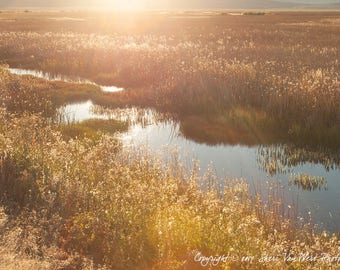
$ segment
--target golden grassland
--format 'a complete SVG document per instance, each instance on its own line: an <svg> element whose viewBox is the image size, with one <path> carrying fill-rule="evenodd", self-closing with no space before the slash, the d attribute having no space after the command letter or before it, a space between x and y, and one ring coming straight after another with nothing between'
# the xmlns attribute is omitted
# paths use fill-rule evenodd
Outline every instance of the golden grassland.
<svg viewBox="0 0 340 270"><path fill-rule="evenodd" d="M271 263L231 261L213 269L335 269L338 265L327 260L284 262L283 253L340 256L339 235L314 231L312 224L297 225L292 213L284 214L282 202L275 195L266 203L258 196L250 196L248 184L240 180L218 180L209 172L203 177L199 176L197 167L189 170L174 157L166 163L143 149L124 149L113 133L127 129L127 123L92 120L67 126L52 123L48 120L62 104L91 99L97 104L112 106L137 105L154 107L162 111L169 112L181 122L183 133L199 140L216 142L237 141L236 137L251 143L281 139L317 146L327 146L337 153L339 144L339 27L334 19L339 13L282 13L259 16L228 16L217 13L206 18L174 17L157 13L127 17L109 14L34 12L30 13L2 12L0 23L0 59L4 64L80 76L104 84L113 84L127 88L123 93L102 93L96 86L47 81L26 76L20 77L10 74L6 68L0 67L0 269L202 269L194 260L197 251L207 256L229 254L237 256L277 256L281 259ZM284 149L289 155L288 163L297 163L297 157L307 153ZM278 169L271 161L272 154L262 149L268 170ZM299 23L315 20L318 24L301 29ZM329 160L328 156L315 151L312 158Z"/></svg>
<svg viewBox="0 0 340 270"><path fill-rule="evenodd" d="M338 237L327 233L315 233L307 224L301 228L282 216L282 204L274 199L265 205L259 196L254 198L248 194L248 186L242 181L226 179L223 190L212 180L215 176L207 174L204 178L200 178L196 169L188 171L174 159L164 166L162 161L142 150L131 149L122 151L118 142L111 136L103 135L95 141L91 139L76 139L65 141L59 131L46 123L41 117L31 115L13 116L2 109L1 116L0 158L2 215L1 234L1 265L14 268L14 261L18 259L19 265L52 269L63 267L70 269L94 269L98 263L110 269L200 269L194 261L195 250L206 254L229 254L254 256L258 258L265 255L280 256L285 252L318 254L325 253L335 256L340 252ZM334 263L324 261L283 263L283 259L272 264L237 262L230 261L216 269L303 269L307 267L314 269L329 269ZM210 183L209 188L203 190L199 187L203 182Z"/></svg>
<svg viewBox="0 0 340 270"><path fill-rule="evenodd" d="M26 13L4 12L1 17L15 19L15 22L0 22L0 61L11 66L36 69L57 74L75 75L90 79L99 84L125 87L126 91L113 95L96 92L93 86L84 86L88 91L76 91L74 87L66 86L63 94L58 95L60 101L66 101L65 94L77 101L86 95L96 103L109 107L131 105L152 107L177 115L183 125L183 132L197 140L193 134L204 133L208 125L211 134L206 134L211 143L232 141L221 126L226 126L246 134L243 138L249 138L249 128L231 124L230 115L241 118L235 122L240 123L246 114L262 115L260 119L254 118L250 124L256 133L268 134L268 130L275 130L282 136L272 136L276 141L284 139L298 143L321 144L339 148L339 109L340 67L339 58L340 30L337 12L272 12L263 16L232 16L212 11L206 18L194 18L187 16L176 18L170 13L119 14L82 12L36 12ZM315 24L301 26L307 22L315 22Z"/></svg>
<svg viewBox="0 0 340 270"><path fill-rule="evenodd" d="M1 101L5 106L0 112L0 196L2 205L0 223L0 266L8 269L202 269L194 259L198 250L204 254L232 254L236 256L277 256L281 259L274 263L232 261L214 268L221 269L328 269L334 266L334 262L318 260L312 263L306 261L285 263L282 256L286 252L296 255L326 253L332 256L338 256L340 244L337 236L313 231L311 223L300 226L283 214L283 205L275 195L268 203L263 203L260 196L254 197L248 193L248 186L244 181L226 179L222 189L213 174L208 173L203 177L199 177L197 168L188 171L175 157L164 166L163 161L152 155L145 149L122 149L118 140L110 135L94 132L98 129L109 133L126 128L126 124L101 120L91 120L66 126L52 124L37 113L44 114L52 103L43 95L33 95L43 81L24 78L17 78L4 70L1 74ZM24 93L20 95L10 89L18 80L22 80L19 89ZM283 150L292 154L289 162L297 162L297 153L290 149ZM264 155L269 164L273 152ZM328 158L315 153L315 159ZM210 188L201 189L202 185Z"/></svg>

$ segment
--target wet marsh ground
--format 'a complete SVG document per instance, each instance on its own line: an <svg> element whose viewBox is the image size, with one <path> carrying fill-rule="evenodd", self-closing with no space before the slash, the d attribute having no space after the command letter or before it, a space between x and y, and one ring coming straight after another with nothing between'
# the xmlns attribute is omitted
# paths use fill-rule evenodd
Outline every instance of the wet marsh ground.
<svg viewBox="0 0 340 270"><path fill-rule="evenodd" d="M161 14L157 13L124 15L118 14L84 13L63 13L35 12L27 13L3 12L2 17L15 19L15 23L0 22L1 38L0 60L12 67L35 69L58 74L80 76L100 84L113 85L129 89L116 97L96 95L96 103L107 106L130 105L154 107L177 115L183 124L183 131L195 139L202 140L197 134L205 134L203 139L214 143L233 142L222 127L228 126L238 132L245 133L245 141L261 143L261 136L248 138L258 133L273 140L291 140L299 143L322 144L339 147L339 73L339 27L336 12L317 13L305 12L268 13L262 16L231 16L213 12L202 18L196 18L195 13L183 13L187 16L174 18L172 14ZM66 14L68 18L83 18L83 20L65 20ZM62 19L52 21L51 16ZM249 128L255 129L252 133Z"/></svg>
<svg viewBox="0 0 340 270"><path fill-rule="evenodd" d="M288 251L293 257L303 253L338 256L340 248L337 229L335 234L314 230L312 219L301 220L294 205L285 205L279 189L263 195L250 193L249 183L241 180L220 179L211 171L202 174L198 165L188 168L171 152L166 162L144 148L124 147L117 132L124 132L133 125L129 118L120 117L113 119L100 116L96 119L74 122L71 116L60 115L60 107L91 100L101 112L134 106L153 109L178 125L178 132L188 140L209 145L258 146L258 165L269 175L288 173L290 168L309 163L339 175L340 145L340 25L338 12L269 12L258 14L243 13L238 16L224 12L159 12L126 14L71 11L1 11L0 16L0 148L1 198L0 221L0 262L9 269L14 268L17 260L22 267L81 269L166 269L200 269L200 265L194 262L195 252L200 251L206 255L231 254L260 258L269 252L280 258L275 264L229 261L216 269L329 269L336 266L332 260L320 259L313 262L297 260L285 261L281 255ZM320 175L292 174L289 183L306 192L327 192L329 182ZM56 76L64 75L83 78L92 83L48 80L43 76L20 76L9 71L8 67L40 71ZM114 86L125 90L116 93L104 92L99 85ZM143 125L148 126L147 121L137 118Z"/></svg>

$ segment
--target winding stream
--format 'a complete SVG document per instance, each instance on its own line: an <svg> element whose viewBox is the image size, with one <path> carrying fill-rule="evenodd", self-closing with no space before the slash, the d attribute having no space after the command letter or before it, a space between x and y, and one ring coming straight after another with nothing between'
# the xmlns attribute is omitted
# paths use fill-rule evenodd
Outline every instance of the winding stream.
<svg viewBox="0 0 340 270"><path fill-rule="evenodd" d="M36 77L51 81L60 81L73 83L90 84L97 86L104 92L119 92L124 90L124 88L122 88L114 86L105 86L96 84L96 83L86 79L77 76L57 75L52 74L52 73L35 70L24 69L16 68L9 68L10 73L22 76L27 75Z"/></svg>
<svg viewBox="0 0 340 270"><path fill-rule="evenodd" d="M264 197L272 192L279 186L282 191L286 209L290 204L297 209L299 216L304 218L305 222L311 221L316 224L320 230L324 229L334 232L340 232L340 174L339 163L332 164L333 161L323 161L319 158L317 153L310 153L305 149L295 149L285 145L270 145L249 147L242 145L208 145L194 142L182 136L179 123L162 119L154 110L133 108L122 110L105 110L95 105L90 101L77 104L70 104L61 108L63 122L82 121L88 119L115 119L131 122L128 132L119 135L124 147L146 146L156 154L160 155L165 159L169 159L169 153L176 153L179 159L189 168L193 166L193 160L199 161L201 174L212 169L220 179L227 178L242 178L249 183L251 192L260 192ZM98 84L82 78L58 75L33 70L13 69L9 72L19 75L29 75L49 80L54 80L77 83ZM321 177L326 180L326 185L313 189L305 189L290 183L289 178L294 174L307 174ZM115 92L122 91L125 89L112 86L99 86L104 92Z"/></svg>

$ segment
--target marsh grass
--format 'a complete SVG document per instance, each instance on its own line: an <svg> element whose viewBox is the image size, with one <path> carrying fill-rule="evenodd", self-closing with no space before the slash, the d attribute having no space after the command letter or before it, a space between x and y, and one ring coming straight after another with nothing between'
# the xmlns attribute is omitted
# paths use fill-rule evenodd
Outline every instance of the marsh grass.
<svg viewBox="0 0 340 270"><path fill-rule="evenodd" d="M322 190L322 189L326 190L328 189L327 182L324 178L324 177L319 176L315 176L307 174L302 174L298 173L300 174L295 174L290 176L289 180L289 184L292 185L296 185L299 189L311 191L318 190Z"/></svg>
<svg viewBox="0 0 340 270"><path fill-rule="evenodd" d="M103 93L89 85L77 86L57 83L51 87L60 90L51 92L51 100L58 104L73 101L92 99L94 103L108 107L131 105L150 107L179 116L182 121L183 133L196 140L205 140L211 143L230 142L230 136L223 133L241 132L246 142L251 143L254 129L262 137L271 140L278 139L305 145L323 145L332 148L339 148L339 90L340 84L338 54L339 35L338 28L315 26L310 28L310 33L301 32L299 27L288 24L312 20L328 27L326 20L335 20L338 15L331 13L326 19L324 14L312 14L302 13L299 18L289 13L266 16L211 16L208 21L175 20L179 25L183 25L183 31L179 32L160 23L157 27L149 28L151 22L168 21L168 17L154 14L147 19L141 14L133 22L126 23L129 27L122 27L124 21L108 20L105 29L115 29L117 34L109 35L95 23L96 19L89 20L89 29L95 29L95 35L88 33L86 29L74 29L72 22L65 25L70 32L60 33L53 28L63 22L59 21L45 27L51 27L51 32L38 32L39 27L31 20L29 26L35 31L23 31L22 26L18 25L10 32L3 31L0 37L2 41L0 57L13 66L20 66L39 69L56 74L64 74L82 76L101 84L121 85L126 91L114 94ZM254 113L266 115L260 122L254 117L245 123L249 126L226 128L230 122L226 115L235 114L235 110L242 110L250 115ZM209 132L199 129L202 124L209 127ZM193 121L198 120L197 126L187 120ZM198 134L202 134L201 138L194 138ZM213 119L220 119L208 124Z"/></svg>
<svg viewBox="0 0 340 270"><path fill-rule="evenodd" d="M86 101L102 93L99 87L89 84L70 83L59 81L49 81L31 76L28 75L22 76L11 74L7 69L8 66L0 66L0 79L1 95L0 95L2 106L5 106L9 111L17 113L29 112L34 113L39 113L46 117L52 117L55 113L58 107L70 103Z"/></svg>
<svg viewBox="0 0 340 270"><path fill-rule="evenodd" d="M50 97L55 106L60 106L71 103L77 103L86 101L90 99L95 99L95 97L103 94L99 87L94 85L88 84L69 83L65 82L48 82L48 89L41 89L41 91L45 91L45 94Z"/></svg>
<svg viewBox="0 0 340 270"><path fill-rule="evenodd" d="M240 256L246 254L258 257L268 253L279 256L285 251L298 252L326 252L337 255L339 246L338 237L324 233L317 233L310 229L297 227L282 215L282 204L274 197L265 203L260 196L252 197L248 192L248 185L240 180L226 180L222 187L213 183L217 180L211 172L203 178L199 177L196 165L192 170L188 170L174 158L165 163L144 149L121 149L120 144L112 136L102 135L98 140L74 139L65 142L60 133L37 116L25 115L17 117L1 109L0 164L1 201L8 219L2 226L2 244L11 254L29 260L58 264L62 263L80 270L91 259L94 264L106 265L107 269L180 269L197 267L193 260L196 250L208 255L233 253ZM331 263L324 262L287 264L280 260L275 267L282 269L298 269L302 267L330 267ZM235 268L240 269L271 269L269 264L230 262L225 265L221 265L221 269ZM201 189L202 181L208 181L205 189Z"/></svg>
<svg viewBox="0 0 340 270"><path fill-rule="evenodd" d="M128 123L122 122L115 120L94 119L90 119L84 121L60 125L59 129L64 139L67 140L77 138L81 139L82 138L90 138L95 140L100 138L99 132L104 133L110 134L112 135L118 132L126 132L128 128Z"/></svg>
<svg viewBox="0 0 340 270"><path fill-rule="evenodd" d="M87 23L86 29L83 24L59 21L36 24L36 17L43 21L47 14L43 13L25 14L26 29L20 24L11 25L11 31L2 31L0 37L1 43L0 58L12 65L40 69L57 74L79 75L101 84L119 85L128 90L114 95L100 94L94 91L87 94L95 103L110 107L132 105L156 108L164 112L169 112L183 119L200 119L199 126L201 122L208 122L216 118L220 119L234 112L234 108L241 108L250 114L254 112L265 113L272 130L282 134L283 138L305 145L324 145L334 149L339 147L339 72L339 27L329 27L327 20L337 20L337 13L322 14L302 13L298 16L293 13L276 13L269 16L224 16L214 15L206 19L176 19L158 14L139 14L132 22L125 19L110 19L105 15L108 23L103 25L96 14ZM230 141L229 136L224 136L218 126L229 124L227 120L214 121L216 127L209 126L216 131L205 135L209 141ZM65 95L61 94L55 99L64 102L63 96L69 95L70 99L80 100L86 91L66 90ZM319 23L308 28L309 32L301 32L299 27L289 23L305 23L307 20ZM59 24L69 31L62 33L56 30ZM267 126L260 127L258 132L268 134ZM188 127L183 129L190 137L193 133ZM247 131L257 125L257 121L253 121ZM183 31L177 31L178 26L182 26ZM253 136L250 131L245 137ZM77 18L83 14L74 14Z"/></svg>
<svg viewBox="0 0 340 270"><path fill-rule="evenodd" d="M301 31L280 25L279 31L270 24L255 23L248 27L249 21L239 24L233 20L230 28L225 28L225 20L235 16L224 16L216 33L209 25L192 24L182 32L170 28L167 36L159 36L159 29L149 35L122 36L88 35L83 33L33 32L25 31L1 32L1 58L14 62L24 61L27 65L42 66L48 70L63 71L91 78L99 65L103 74L114 74L114 76L101 75L102 79L122 80L134 86L134 91L112 95L99 94L93 87L57 83L51 88L48 82L27 77L18 78L1 69L0 152L0 201L2 205L0 231L0 267L13 268L13 260L17 259L17 267L85 269L192 269L199 268L194 261L195 252L200 251L206 256L228 254L254 256L258 258L264 255L279 256L286 252L296 255L302 253L339 255L339 236L316 231L306 222L301 228L284 214L282 203L274 194L265 201L259 194L252 196L249 192L249 187L243 180L219 179L210 171L203 178L198 175L199 166L188 169L175 157L166 162L144 149L123 148L116 138L107 134L96 134L96 141L86 137L65 139L58 128L36 113L48 116L54 102L62 104L69 99L79 101L88 96L108 105L115 100L155 107L196 121L209 130L209 121L216 118L216 124L224 123L244 132L253 132L257 126L265 129L277 123L284 123L282 130L300 137L310 131L325 135L330 130L334 131L329 141L337 145L339 66L334 60L338 55L338 35L333 35L327 46L323 47L324 35L337 33L337 29L326 29L319 33L317 28L312 29L314 35L302 36ZM274 264L229 261L219 269L330 269L335 266L330 261L302 262L280 260ZM65 133L86 133L86 129L102 129L111 133L113 127L106 122L92 120L83 124L75 124ZM280 161L291 163L297 162L295 152L288 149L289 157ZM27 28L52 27L59 26L57 21L56 25L32 24ZM316 152L312 157L316 160L329 158ZM265 151L265 160L270 162L273 156ZM261 16L261 20L273 20L268 16ZM301 156L308 159L309 155L302 151ZM89 23L88 30L98 29ZM249 20L254 16L240 16ZM279 15L279 21L288 19ZM48 89L40 96L41 89ZM211 133L216 134L214 124ZM200 36L203 32L212 34ZM250 135L244 135L246 141Z"/></svg>
<svg viewBox="0 0 340 270"><path fill-rule="evenodd" d="M36 91L42 88L46 87L47 83L44 81L34 79L36 78L29 77L22 79L16 76L11 75L4 66L0 66L0 104L8 109L7 110L17 114L21 114L28 111L32 113L39 113L43 116L47 117L53 115L55 108L52 102L49 97L45 95L42 91Z"/></svg>

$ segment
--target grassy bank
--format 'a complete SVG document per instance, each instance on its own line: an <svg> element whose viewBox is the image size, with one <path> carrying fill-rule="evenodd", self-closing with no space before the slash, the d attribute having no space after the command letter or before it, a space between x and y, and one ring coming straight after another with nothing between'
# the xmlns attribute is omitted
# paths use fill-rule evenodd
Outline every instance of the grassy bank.
<svg viewBox="0 0 340 270"><path fill-rule="evenodd" d="M64 141L60 133L44 123L40 117L26 115L19 118L0 110L0 147L1 201L4 208L0 242L2 250L6 249L8 266L11 256L20 258L19 262L27 262L31 265L45 265L49 268L62 266L71 269L93 269L97 263L110 269L200 269L200 265L193 260L198 251L206 256L227 254L260 258L266 254L281 257L279 261L273 263L229 261L215 269L329 269L334 263L318 260L314 262L284 262L282 255L287 252L297 256L301 253L321 254L328 253L333 256L339 254L339 241L337 237L324 233L316 233L307 226L301 228L284 218L281 204L273 199L267 204L249 195L247 184L237 180L224 180L225 186L222 190L211 179L215 178L211 173L200 179L196 170L187 170L174 159L165 164L142 149L121 150L119 144L114 138L104 135L94 143L86 138ZM203 190L199 187L203 183L210 183L209 189ZM6 265L6 260L1 260L2 265Z"/></svg>
<svg viewBox="0 0 340 270"><path fill-rule="evenodd" d="M260 196L251 196L248 192L249 186L241 180L219 179L209 172L203 177L199 177L198 166L191 170L185 168L175 156L166 163L143 149L122 149L118 140L111 135L117 131L123 131L127 128L126 124L110 120L90 120L65 126L53 126L43 117L49 115L61 101L56 102L50 94L55 93L65 97L73 92L68 84L58 83L52 87L50 83L28 77L20 78L1 70L1 99L5 107L0 112L0 200L1 204L0 219L0 267L8 269L20 268L51 269L203 269L202 265L197 260L199 251L205 256L226 255L238 256L239 260L229 260L213 268L220 269L326 269L334 266L334 262L319 259L313 262L293 260L288 262L283 259L285 253L292 257L307 253L337 255L339 251L338 236L313 231L312 225L305 222L302 227L295 222L293 209L285 213L282 202L274 193L268 202L263 202ZM265 129L268 118L267 113L251 112L239 108L215 121L223 121L240 129L249 127L252 122ZM271 171L271 158L277 159L279 152L263 150L263 165ZM297 156L302 154L283 149L285 153L291 153L290 158L279 160L284 167L285 162L294 163ZM265 263L258 260L268 255L280 258L274 263ZM316 153L312 156L317 160L330 158ZM79 99L86 98L87 92L81 87ZM254 260L241 261L243 255ZM202 120L191 119L190 124ZM223 188L218 185L219 181L225 184Z"/></svg>

